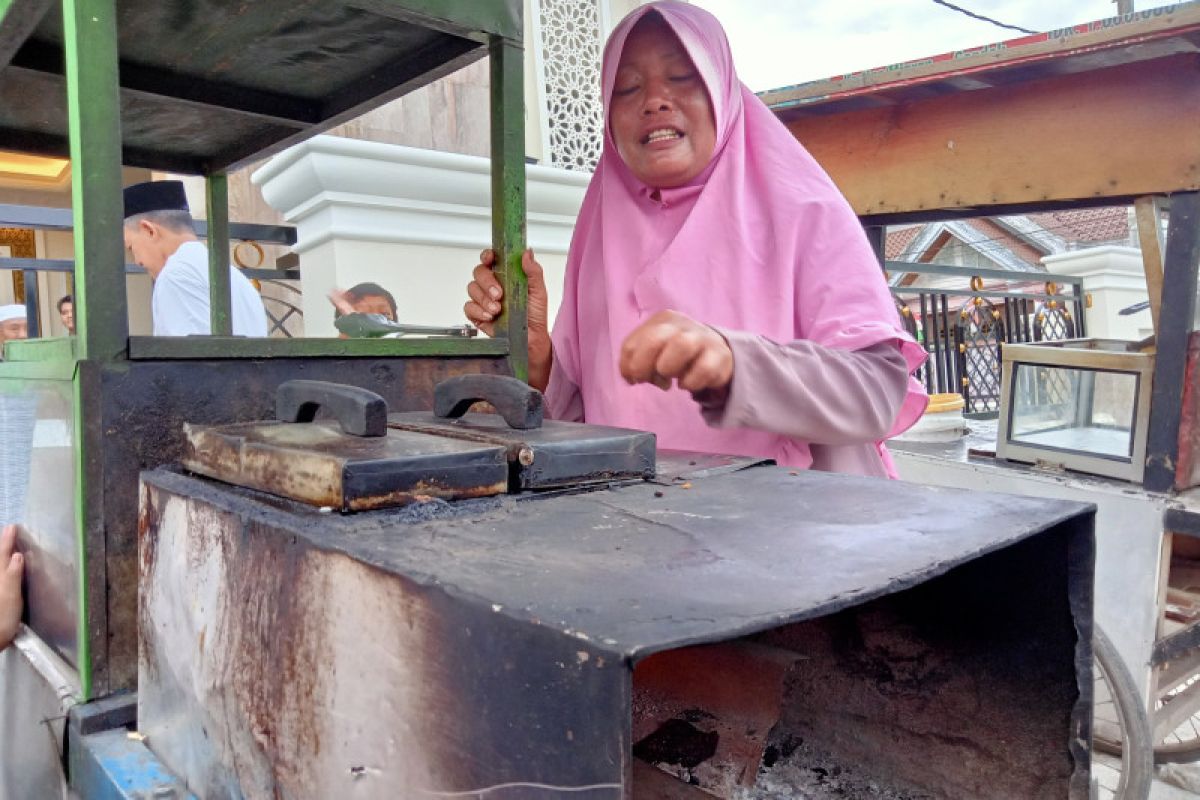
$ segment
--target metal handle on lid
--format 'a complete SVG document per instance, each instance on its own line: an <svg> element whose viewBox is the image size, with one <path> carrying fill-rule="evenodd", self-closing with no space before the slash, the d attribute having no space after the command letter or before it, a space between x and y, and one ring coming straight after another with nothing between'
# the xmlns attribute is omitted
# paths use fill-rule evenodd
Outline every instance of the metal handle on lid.
<svg viewBox="0 0 1200 800"><path fill-rule="evenodd" d="M306 380L290 380L279 385L276 392L276 418L283 422L310 422L314 420L318 409L323 408L334 415L345 433L365 437L381 437L386 434L388 408L385 399L376 393L358 387L324 381Z"/></svg>
<svg viewBox="0 0 1200 800"><path fill-rule="evenodd" d="M540 428L542 424L544 403L542 394L525 383L515 378L505 376L476 374L455 377L440 382L434 389L434 415L443 418L457 418L463 416L474 403L480 401L488 401L511 428L523 430Z"/></svg>

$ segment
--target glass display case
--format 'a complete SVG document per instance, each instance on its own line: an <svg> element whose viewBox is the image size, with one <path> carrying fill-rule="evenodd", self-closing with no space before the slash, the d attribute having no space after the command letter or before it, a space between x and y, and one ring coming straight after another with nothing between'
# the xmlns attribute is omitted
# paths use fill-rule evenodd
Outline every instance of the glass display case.
<svg viewBox="0 0 1200 800"><path fill-rule="evenodd" d="M1005 346L1003 350L1002 388L997 455L1010 460L1047 463L1083 472L1141 482L1144 464L1154 354L1138 352L1136 343L1112 340L1088 339Z"/></svg>

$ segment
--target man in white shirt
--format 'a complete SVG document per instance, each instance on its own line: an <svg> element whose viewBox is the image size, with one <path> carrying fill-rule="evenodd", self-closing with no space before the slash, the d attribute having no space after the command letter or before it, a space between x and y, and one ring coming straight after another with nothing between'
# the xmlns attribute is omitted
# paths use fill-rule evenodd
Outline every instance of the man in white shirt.
<svg viewBox="0 0 1200 800"><path fill-rule="evenodd" d="M152 297L153 332L155 336L207 335L211 333L209 268L207 247L198 240L182 183L178 181L159 181L133 185L124 189L124 241L135 262L147 270L154 282ZM268 334L267 319L261 298L248 279L239 270L230 266L232 324L233 335L265 338Z"/></svg>

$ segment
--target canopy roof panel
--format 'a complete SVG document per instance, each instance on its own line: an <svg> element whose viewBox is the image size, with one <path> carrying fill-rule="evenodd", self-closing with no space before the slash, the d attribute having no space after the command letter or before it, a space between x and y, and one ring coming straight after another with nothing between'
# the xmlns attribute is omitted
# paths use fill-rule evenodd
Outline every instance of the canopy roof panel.
<svg viewBox="0 0 1200 800"><path fill-rule="evenodd" d="M226 0L116 0L124 160L127 165L208 174L266 156L426 84L486 55L488 36L521 40L520 0ZM59 6L51 0L13 0L0 26L0 148L55 155L68 154L63 23Z"/></svg>

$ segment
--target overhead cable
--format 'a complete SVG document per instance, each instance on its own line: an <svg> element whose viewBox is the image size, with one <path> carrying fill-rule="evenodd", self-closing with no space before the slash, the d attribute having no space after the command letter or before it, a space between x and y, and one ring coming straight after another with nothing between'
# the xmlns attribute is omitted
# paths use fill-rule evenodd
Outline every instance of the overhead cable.
<svg viewBox="0 0 1200 800"><path fill-rule="evenodd" d="M992 24L999 27L1016 31L1028 34L1035 34L1039 32L1021 27L1004 23L953 4L944 0L932 0L937 4L958 12L972 18Z"/></svg>

